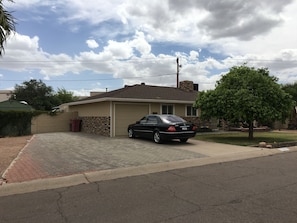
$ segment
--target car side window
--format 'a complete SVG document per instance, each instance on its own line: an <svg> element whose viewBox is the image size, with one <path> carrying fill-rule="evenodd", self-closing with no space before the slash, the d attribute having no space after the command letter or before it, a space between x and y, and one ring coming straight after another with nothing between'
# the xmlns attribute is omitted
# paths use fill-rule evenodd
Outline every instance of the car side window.
<svg viewBox="0 0 297 223"><path fill-rule="evenodd" d="M140 124L144 124L147 123L147 118L143 118L140 120Z"/></svg>
<svg viewBox="0 0 297 223"><path fill-rule="evenodd" d="M157 123L157 119L158 118L154 117L150 116L152 117L148 117L147 122L149 124L157 124L158 122Z"/></svg>

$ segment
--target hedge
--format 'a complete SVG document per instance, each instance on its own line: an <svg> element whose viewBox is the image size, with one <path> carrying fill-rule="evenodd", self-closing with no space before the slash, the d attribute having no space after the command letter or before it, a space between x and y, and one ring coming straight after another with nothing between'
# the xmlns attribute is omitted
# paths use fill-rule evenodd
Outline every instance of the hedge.
<svg viewBox="0 0 297 223"><path fill-rule="evenodd" d="M30 135L31 133L31 121L33 116L36 116L42 113L44 113L40 111L0 111L0 135L1 137L8 136L15 136Z"/></svg>

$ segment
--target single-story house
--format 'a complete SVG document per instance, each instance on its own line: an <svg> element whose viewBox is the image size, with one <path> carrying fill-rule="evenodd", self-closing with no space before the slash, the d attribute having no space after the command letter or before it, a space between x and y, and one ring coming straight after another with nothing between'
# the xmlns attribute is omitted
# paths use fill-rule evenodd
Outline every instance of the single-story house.
<svg viewBox="0 0 297 223"><path fill-rule="evenodd" d="M22 101L11 100L8 100L0 102L0 111L33 111L34 109L29 105L26 102Z"/></svg>
<svg viewBox="0 0 297 223"><path fill-rule="evenodd" d="M67 103L69 112L78 112L78 117L81 121L81 131L85 132L113 137L127 135L127 126L132 123L134 123L145 115L154 113L161 114L175 114L193 122L198 122L198 112L193 106L198 94L198 84L195 84L191 81L182 81L179 88L171 87L151 86L144 83L124 87L120 89L95 95L78 101Z"/></svg>
<svg viewBox="0 0 297 223"><path fill-rule="evenodd" d="M0 90L0 102L8 100L13 94L13 91L11 90Z"/></svg>

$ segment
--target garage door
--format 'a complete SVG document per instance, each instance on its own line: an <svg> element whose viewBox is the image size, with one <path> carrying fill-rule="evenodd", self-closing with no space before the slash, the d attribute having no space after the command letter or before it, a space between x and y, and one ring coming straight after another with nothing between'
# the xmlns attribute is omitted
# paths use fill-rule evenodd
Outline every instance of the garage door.
<svg viewBox="0 0 297 223"><path fill-rule="evenodd" d="M149 114L149 105L147 104L115 104L115 116L114 131L113 131L115 136L122 136L127 135L127 126L132 123L134 123L141 118L146 115Z"/></svg>

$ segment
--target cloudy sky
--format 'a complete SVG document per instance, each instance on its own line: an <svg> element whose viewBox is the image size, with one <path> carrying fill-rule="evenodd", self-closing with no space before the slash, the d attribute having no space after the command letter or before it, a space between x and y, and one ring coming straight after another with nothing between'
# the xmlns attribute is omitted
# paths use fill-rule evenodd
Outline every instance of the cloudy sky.
<svg viewBox="0 0 297 223"><path fill-rule="evenodd" d="M4 7L11 12L17 20L16 33L10 37L5 46L5 54L0 60L0 89L13 89L15 85L31 79L39 79L56 90L61 87L73 92L77 95L89 95L90 91L108 91L117 89L127 85L139 84L143 82L150 85L171 86L176 86L177 56L181 65L179 79L192 81L199 84L199 90L213 89L217 80L233 66L237 66L246 63L257 68L266 67L270 70L270 74L279 78L279 83L294 83L297 79L297 31L296 27L297 15L297 1L289 0L248 0L142 0L113 0L109 1L97 0L14 0L13 4L3 0Z"/></svg>

